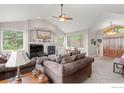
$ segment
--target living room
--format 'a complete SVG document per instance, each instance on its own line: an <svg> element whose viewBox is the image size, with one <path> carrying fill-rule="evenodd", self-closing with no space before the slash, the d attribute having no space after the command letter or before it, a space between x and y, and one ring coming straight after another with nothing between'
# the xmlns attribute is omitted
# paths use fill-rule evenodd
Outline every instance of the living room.
<svg viewBox="0 0 124 93"><path fill-rule="evenodd" d="M124 43L123 45L124 35L124 22L122 19L124 18L124 14L123 10L124 6L116 4L115 5L109 4L104 4L100 5L96 4L92 5L88 4L78 4L80 5L74 4L21 4L17 5L12 4L10 5L4 4L6 5L0 5L0 9L1 13L0 18L0 83L2 84L13 83L17 84L24 83L29 84L27 83L40 84L52 84L61 83L59 84L72 83L86 84L93 83L124 83L124 71L123 57L124 50L123 52Z"/></svg>

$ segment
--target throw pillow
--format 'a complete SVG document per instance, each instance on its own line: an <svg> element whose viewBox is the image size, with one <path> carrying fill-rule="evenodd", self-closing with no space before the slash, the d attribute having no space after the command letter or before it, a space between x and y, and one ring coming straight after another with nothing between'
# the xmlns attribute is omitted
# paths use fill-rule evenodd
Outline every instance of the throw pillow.
<svg viewBox="0 0 124 93"><path fill-rule="evenodd" d="M36 62L39 64L43 65L44 61L48 60L48 57L47 56L43 56L38 58L37 58Z"/></svg>
<svg viewBox="0 0 124 93"><path fill-rule="evenodd" d="M72 52L71 51L71 55L80 54L80 51L76 50Z"/></svg>
<svg viewBox="0 0 124 93"><path fill-rule="evenodd" d="M7 61L7 59L3 57L0 57L0 64L6 63Z"/></svg>
<svg viewBox="0 0 124 93"><path fill-rule="evenodd" d="M8 60L10 56L10 54L0 54L0 57L4 59L7 59Z"/></svg>
<svg viewBox="0 0 124 93"><path fill-rule="evenodd" d="M57 56L55 55L48 55L48 58L53 61L56 60Z"/></svg>
<svg viewBox="0 0 124 93"><path fill-rule="evenodd" d="M66 53L68 54L60 55L62 57L67 57L71 55L70 53Z"/></svg>
<svg viewBox="0 0 124 93"><path fill-rule="evenodd" d="M80 53L82 54L77 54L77 60L85 58L86 53Z"/></svg>
<svg viewBox="0 0 124 93"><path fill-rule="evenodd" d="M63 58L61 62L62 64L74 62L76 59L76 55L71 55L73 56L65 57Z"/></svg>

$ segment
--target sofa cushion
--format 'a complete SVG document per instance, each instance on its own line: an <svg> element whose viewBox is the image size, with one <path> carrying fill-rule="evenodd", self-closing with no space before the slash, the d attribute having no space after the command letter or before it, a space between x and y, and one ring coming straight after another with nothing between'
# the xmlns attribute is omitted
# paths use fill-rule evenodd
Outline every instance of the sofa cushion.
<svg viewBox="0 0 124 93"><path fill-rule="evenodd" d="M80 51L76 50L72 52L71 51L71 55L80 54Z"/></svg>
<svg viewBox="0 0 124 93"><path fill-rule="evenodd" d="M70 53L66 53L68 54L61 55L60 54L58 58L56 58L55 62L60 63L61 63L62 59L66 57L69 57L70 55Z"/></svg>
<svg viewBox="0 0 124 93"><path fill-rule="evenodd" d="M82 54L77 54L77 60L79 60L85 58L86 53L80 53Z"/></svg>
<svg viewBox="0 0 124 93"><path fill-rule="evenodd" d="M24 65L20 66L20 69L27 68L32 66L36 64L36 61L32 61Z"/></svg>
<svg viewBox="0 0 124 93"><path fill-rule="evenodd" d="M0 68L5 67L5 63L1 64L0 63Z"/></svg>
<svg viewBox="0 0 124 93"><path fill-rule="evenodd" d="M4 64L0 64L0 73L8 72L11 71L16 70L16 67L5 67L5 62Z"/></svg>
<svg viewBox="0 0 124 93"><path fill-rule="evenodd" d="M58 57L55 62L60 63L61 63L61 62L63 58L62 57Z"/></svg>
<svg viewBox="0 0 124 93"><path fill-rule="evenodd" d="M6 63L7 61L7 59L3 57L0 57L0 64Z"/></svg>
<svg viewBox="0 0 124 93"><path fill-rule="evenodd" d="M5 64L1 64L0 69L0 73L2 73L12 71L16 71L17 69L17 67L5 67ZM35 65L36 62L35 61L31 61L31 62L24 65L20 66L20 69L22 69L30 67L34 65Z"/></svg>
<svg viewBox="0 0 124 93"><path fill-rule="evenodd" d="M36 62L39 64L43 65L43 63L44 61L50 59L46 56L42 56L42 57L37 58Z"/></svg>
<svg viewBox="0 0 124 93"><path fill-rule="evenodd" d="M70 63L76 60L76 55L71 55L73 56L65 57L63 58L61 62L62 64L69 63Z"/></svg>

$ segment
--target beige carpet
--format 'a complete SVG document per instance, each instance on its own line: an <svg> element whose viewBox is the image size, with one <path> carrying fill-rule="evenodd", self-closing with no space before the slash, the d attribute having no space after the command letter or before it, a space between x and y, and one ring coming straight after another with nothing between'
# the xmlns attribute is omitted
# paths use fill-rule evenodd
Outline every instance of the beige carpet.
<svg viewBox="0 0 124 93"><path fill-rule="evenodd" d="M113 73L113 65L112 60L114 59L105 57L104 58L102 57L95 57L95 62L93 64L92 69L92 73L91 77L84 81L84 83L124 83L124 78L121 78L123 77L119 74L115 73Z"/></svg>

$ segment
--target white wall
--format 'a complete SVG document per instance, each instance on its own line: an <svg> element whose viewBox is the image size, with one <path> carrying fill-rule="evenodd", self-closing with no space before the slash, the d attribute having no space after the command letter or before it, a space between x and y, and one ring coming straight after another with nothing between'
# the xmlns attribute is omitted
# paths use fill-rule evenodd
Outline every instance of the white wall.
<svg viewBox="0 0 124 93"><path fill-rule="evenodd" d="M103 56L103 29L110 26L111 25L110 22L112 22L112 24L119 25L123 25L124 27L124 22L123 18L124 20L124 15L117 14L111 13L105 13L100 21L99 21L94 25L90 31L93 33L96 33L96 40L98 38L102 39L102 42L100 46L100 56ZM91 54L96 54L95 50L94 52L93 50ZM89 36L90 37L94 36L93 35L93 34ZM93 48L88 48L90 49L94 48L92 47Z"/></svg>
<svg viewBox="0 0 124 93"><path fill-rule="evenodd" d="M0 27L3 28L7 28L19 30L25 30L25 21L18 21L16 22L4 22L0 23Z"/></svg>
<svg viewBox="0 0 124 93"><path fill-rule="evenodd" d="M94 25L92 28L93 31L99 31L111 25L110 22L112 22L112 24L119 25L124 25L124 21L123 18L124 20L124 15L111 13L106 12L108 13L104 13L104 14L100 20L95 24Z"/></svg>
<svg viewBox="0 0 124 93"><path fill-rule="evenodd" d="M51 40L49 41L56 41L57 37L58 37L64 34L58 27L52 24L46 20L44 19L35 19L33 20L29 20L28 23L29 34L30 32L29 37L29 41L33 41L30 39L33 39L37 41L40 39L37 39L36 32L36 30L50 31L51 33Z"/></svg>
<svg viewBox="0 0 124 93"><path fill-rule="evenodd" d="M97 51L96 49L96 45L91 44L91 39L95 39L96 41L96 33L94 32L88 31L88 52L89 56L95 56Z"/></svg>
<svg viewBox="0 0 124 93"><path fill-rule="evenodd" d="M57 39L55 37L60 35L63 34L64 34L59 28L54 25L50 23L46 20L42 19L44 20L37 19L35 20L22 21L12 22L1 22L0 24L0 28L6 28L18 30L24 31L24 47L25 51L29 52L27 51L29 51L29 47L28 43L30 40L30 34L29 34L31 30L39 29L42 30L51 31L52 33L52 39ZM31 37L34 36L33 34ZM1 43L1 39L0 41Z"/></svg>
<svg viewBox="0 0 124 93"><path fill-rule="evenodd" d="M51 23L45 19L33 19L35 20L30 20L28 21L29 25L29 29L31 30L35 29L39 29L47 31L50 31L59 35L64 34L59 28Z"/></svg>

